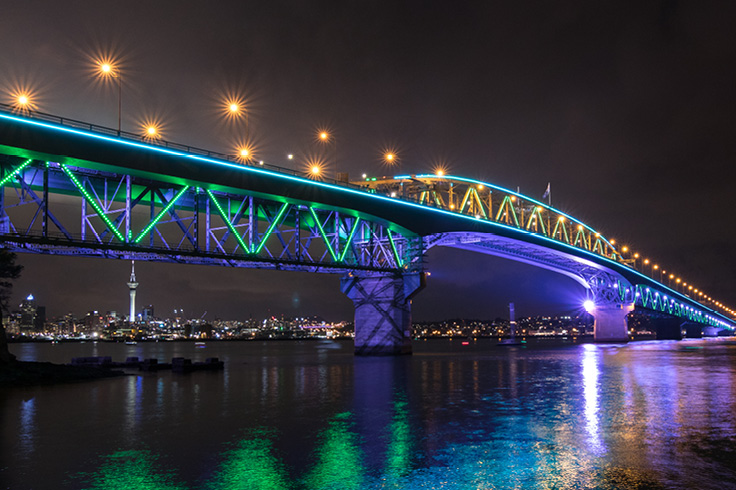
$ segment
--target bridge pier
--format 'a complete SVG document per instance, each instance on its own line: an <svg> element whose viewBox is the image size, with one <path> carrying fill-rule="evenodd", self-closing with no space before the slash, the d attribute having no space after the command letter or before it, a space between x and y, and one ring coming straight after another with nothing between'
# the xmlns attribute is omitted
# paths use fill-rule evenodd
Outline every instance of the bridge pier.
<svg viewBox="0 0 736 490"><path fill-rule="evenodd" d="M379 274L363 275L350 274L341 278L341 291L353 301L355 306L355 354L372 356L410 354L412 350L411 345L411 298L425 287L425 273L394 275Z"/></svg>
<svg viewBox="0 0 736 490"><path fill-rule="evenodd" d="M724 329L722 328L717 327L700 325L702 329L703 335L705 337L718 337Z"/></svg>
<svg viewBox="0 0 736 490"><path fill-rule="evenodd" d="M616 304L607 303L603 304L596 304L594 311L592 313L594 317L594 340L598 342L627 342L629 339L627 320L627 316L634 308L634 304Z"/></svg>

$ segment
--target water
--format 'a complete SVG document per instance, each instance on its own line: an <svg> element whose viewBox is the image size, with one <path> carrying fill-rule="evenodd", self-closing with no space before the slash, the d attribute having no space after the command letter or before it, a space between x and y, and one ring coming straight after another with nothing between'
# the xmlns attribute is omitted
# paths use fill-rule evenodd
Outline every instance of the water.
<svg viewBox="0 0 736 490"><path fill-rule="evenodd" d="M0 391L0 489L352 489L356 488L425 489L587 488L604 489L736 488L736 343L734 339L604 345L544 342L500 349L487 339L463 346L460 341L416 341L414 356L397 358L354 358L351 343L285 342L208 343L202 350L191 343L144 343L133 345L105 343L12 345L10 349L22 359L67 362L74 356L109 355L118 360L133 355L163 359L181 356L202 360L213 355L226 361L225 372L151 373L77 384Z"/></svg>

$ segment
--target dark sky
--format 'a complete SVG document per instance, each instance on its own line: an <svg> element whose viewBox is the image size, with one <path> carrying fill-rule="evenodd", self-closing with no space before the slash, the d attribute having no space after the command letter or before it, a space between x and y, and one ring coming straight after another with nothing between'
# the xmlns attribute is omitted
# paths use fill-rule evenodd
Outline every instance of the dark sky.
<svg viewBox="0 0 736 490"><path fill-rule="evenodd" d="M93 80L91 58L103 52L120 57L124 79L123 129L136 130L141 119L159 117L168 140L229 152L244 128L225 124L217 113L223 94L233 90L247 97L250 133L258 144L260 159L287 166L286 153L308 154L316 127L329 127L336 136L339 172L382 174L381 148L397 147L404 171L423 172L444 161L453 174L479 178L539 197L551 181L553 204L655 261L730 306L736 304L736 222L733 203L736 154L736 3L674 1L438 2L120 1L4 1L0 18L0 88L3 97L20 83L37 89L39 110L114 127L117 123L117 93ZM193 316L236 318L274 314L320 314L330 319L351 317L352 303L339 293L339 276L140 263L139 304L153 303L160 316L181 305ZM506 302L516 301L518 315L573 311L583 291L569 279L533 268L475 254L440 249L429 252L430 284L414 301L415 319L507 316ZM22 255L25 273L16 285L16 300L32 291L52 315L93 309L126 311L128 262Z"/></svg>

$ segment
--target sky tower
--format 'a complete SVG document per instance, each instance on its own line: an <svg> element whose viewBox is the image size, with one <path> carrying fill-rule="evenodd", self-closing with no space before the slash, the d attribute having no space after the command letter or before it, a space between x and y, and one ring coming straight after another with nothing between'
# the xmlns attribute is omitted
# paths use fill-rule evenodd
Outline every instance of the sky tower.
<svg viewBox="0 0 736 490"><path fill-rule="evenodd" d="M130 299L129 323L135 323L135 305L136 289L139 283L136 281L134 265L134 260L132 260L132 267L130 279L127 284L129 289Z"/></svg>

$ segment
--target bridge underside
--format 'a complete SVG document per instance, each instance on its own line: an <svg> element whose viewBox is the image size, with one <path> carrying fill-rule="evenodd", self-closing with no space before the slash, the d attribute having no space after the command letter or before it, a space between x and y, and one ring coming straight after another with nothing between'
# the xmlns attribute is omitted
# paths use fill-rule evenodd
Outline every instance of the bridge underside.
<svg viewBox="0 0 736 490"><path fill-rule="evenodd" d="M352 212L313 204L263 198L247 191L236 193L212 190L205 185L176 185L126 174L106 173L87 168L6 156L0 159L2 174L0 190L0 241L5 247L17 252L145 260L164 262L337 273L364 271L396 273L421 269L421 239L380 220Z"/></svg>
<svg viewBox="0 0 736 490"><path fill-rule="evenodd" d="M641 283L634 283L620 273L593 261L551 247L486 233L460 233L454 232L433 235L425 238L425 250L434 246L443 246L467 250L500 257L540 267L569 277L585 287L594 305L590 310L595 320L594 326L595 340L603 342L619 342L628 340L627 315L637 306L657 316L667 316L684 321L721 328L725 328L726 324L708 312L702 311L690 304L676 300L672 291L665 288L658 292L657 287L662 285L641 276Z"/></svg>

